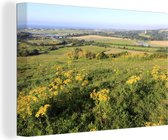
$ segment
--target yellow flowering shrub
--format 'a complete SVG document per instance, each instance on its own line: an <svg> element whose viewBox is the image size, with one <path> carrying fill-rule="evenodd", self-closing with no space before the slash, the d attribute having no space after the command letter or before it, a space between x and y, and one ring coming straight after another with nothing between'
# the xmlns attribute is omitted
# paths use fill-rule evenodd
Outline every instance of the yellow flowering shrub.
<svg viewBox="0 0 168 140"><path fill-rule="evenodd" d="M68 84L72 82L71 79L67 79L62 82L67 85Z"/></svg>
<svg viewBox="0 0 168 140"><path fill-rule="evenodd" d="M162 125L162 122L161 121L157 122L159 123L147 122L144 124L146 127L151 126L158 126Z"/></svg>
<svg viewBox="0 0 168 140"><path fill-rule="evenodd" d="M130 84L135 84L136 83L141 79L140 76L131 76L126 82L126 83L132 85Z"/></svg>
<svg viewBox="0 0 168 140"><path fill-rule="evenodd" d="M158 78L159 71L160 67L156 65L155 65L152 70L151 73L151 74L156 81Z"/></svg>
<svg viewBox="0 0 168 140"><path fill-rule="evenodd" d="M55 67L57 71L61 71L63 68L61 66L57 66Z"/></svg>
<svg viewBox="0 0 168 140"><path fill-rule="evenodd" d="M100 102L103 101L107 101L111 98L108 96L109 90L110 89L103 89L97 92L95 91L97 90L92 90L94 91L90 94L90 98L92 98L92 99Z"/></svg>
<svg viewBox="0 0 168 140"><path fill-rule="evenodd" d="M75 78L75 80L80 81L82 81L84 79L84 75L78 74L77 74Z"/></svg>
<svg viewBox="0 0 168 140"><path fill-rule="evenodd" d="M91 129L89 130L91 131L96 131L98 129L95 127Z"/></svg>
<svg viewBox="0 0 168 140"><path fill-rule="evenodd" d="M25 95L22 91L19 95L17 101L17 113L24 119L25 119L30 116L32 115L32 111L34 110L34 105L35 105L44 100L46 100L51 96L45 92L46 88L47 87L36 87L38 88L29 91L28 95Z"/></svg>
<svg viewBox="0 0 168 140"><path fill-rule="evenodd" d="M68 78L72 78L72 75L74 71L72 70L68 70L70 71L64 72L64 76Z"/></svg>
<svg viewBox="0 0 168 140"><path fill-rule="evenodd" d="M30 107L31 102L36 101L35 97L34 99L32 98L33 96L28 95L24 96L21 92L17 100L17 112L23 119L27 118L27 117L32 115L32 110L31 105Z"/></svg>
<svg viewBox="0 0 168 140"><path fill-rule="evenodd" d="M37 87L37 88L30 91L29 94L32 95L42 94L46 89L46 87Z"/></svg>
<svg viewBox="0 0 168 140"><path fill-rule="evenodd" d="M33 111L40 107L38 106L42 104L46 101L57 96L60 93L67 92L69 91L65 89L71 88L71 85L75 85L76 84L83 87L89 84L88 80L85 79L86 75L82 74L82 71L80 74L76 69L68 70L64 70L62 67L58 66L54 66L54 69L56 69L56 72L55 77L51 83L47 86L40 86L36 88L29 91L27 95L21 92L18 97L18 100L17 105L18 103L17 109L17 113L24 119L28 117L33 115ZM37 112L35 116L37 117L41 115L42 116L44 115L46 110L49 106L48 105L44 105L46 106L40 108L38 112Z"/></svg>
<svg viewBox="0 0 168 140"><path fill-rule="evenodd" d="M87 81L89 80L85 80L82 82L82 86L87 86L89 82Z"/></svg>
<svg viewBox="0 0 168 140"><path fill-rule="evenodd" d="M51 106L48 104L45 105L40 107L38 111L35 116L36 118L37 116L37 118L41 116L42 117L46 115L47 109Z"/></svg>
<svg viewBox="0 0 168 140"><path fill-rule="evenodd" d="M157 66L154 66L151 72L151 74L153 78L153 79L157 80L166 81L168 80L168 78L167 74L161 73L160 71L160 67L156 65Z"/></svg>

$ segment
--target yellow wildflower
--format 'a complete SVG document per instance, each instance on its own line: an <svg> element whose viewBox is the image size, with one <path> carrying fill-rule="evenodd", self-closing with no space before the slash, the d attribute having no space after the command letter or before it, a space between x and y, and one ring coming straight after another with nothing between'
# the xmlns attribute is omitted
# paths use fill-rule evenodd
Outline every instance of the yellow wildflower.
<svg viewBox="0 0 168 140"><path fill-rule="evenodd" d="M62 70L62 67L60 66L56 66L56 70Z"/></svg>
<svg viewBox="0 0 168 140"><path fill-rule="evenodd" d="M58 91L54 91L53 93L55 96L58 95Z"/></svg>
<svg viewBox="0 0 168 140"><path fill-rule="evenodd" d="M38 87L34 89L29 92L29 95L38 96L41 94L43 94L46 89L46 87Z"/></svg>
<svg viewBox="0 0 168 140"><path fill-rule="evenodd" d="M159 72L160 68L160 67L156 65L157 66L154 66L151 72L151 74L153 78L153 79L158 80L164 81L167 80L167 75L165 74L161 74L161 72Z"/></svg>
<svg viewBox="0 0 168 140"><path fill-rule="evenodd" d="M35 102L39 101L38 100L38 98L34 96L32 96L32 100Z"/></svg>
<svg viewBox="0 0 168 140"><path fill-rule="evenodd" d="M62 80L60 78L56 78L55 80L54 78L54 82L58 84L62 84Z"/></svg>
<svg viewBox="0 0 168 140"><path fill-rule="evenodd" d="M158 78L163 81L166 80L167 80L167 76L164 74L160 75L159 74Z"/></svg>
<svg viewBox="0 0 168 140"><path fill-rule="evenodd" d="M31 104L34 100L33 101L34 97L30 95L24 95L21 93L20 92L17 102L17 113L24 119L27 117L31 116L32 114Z"/></svg>
<svg viewBox="0 0 168 140"><path fill-rule="evenodd" d="M83 80L83 76L79 74L74 78L78 81L82 81Z"/></svg>
<svg viewBox="0 0 168 140"><path fill-rule="evenodd" d="M152 70L151 73L151 74L156 81L158 79L158 75L160 67L156 65L155 65Z"/></svg>
<svg viewBox="0 0 168 140"><path fill-rule="evenodd" d="M45 116L47 111L47 110L50 106L51 105L47 104L41 107L40 108L36 114L35 117L37 117L37 118L41 116Z"/></svg>
<svg viewBox="0 0 168 140"><path fill-rule="evenodd" d="M159 121L159 123L147 122L145 124L146 127L151 126L157 126L161 125Z"/></svg>
<svg viewBox="0 0 168 140"><path fill-rule="evenodd" d="M70 70L64 73L64 75L65 77L70 78L72 77L73 71L74 70Z"/></svg>
<svg viewBox="0 0 168 140"><path fill-rule="evenodd" d="M59 86L55 85L54 84L53 89L58 89L58 87Z"/></svg>
<svg viewBox="0 0 168 140"><path fill-rule="evenodd" d="M54 73L57 75L58 75L61 73L59 72Z"/></svg>
<svg viewBox="0 0 168 140"><path fill-rule="evenodd" d="M63 90L64 88L64 86L60 85L60 90Z"/></svg>
<svg viewBox="0 0 168 140"><path fill-rule="evenodd" d="M69 65L73 64L72 63L71 59L70 61L69 59L67 63L69 64L67 65Z"/></svg>
<svg viewBox="0 0 168 140"><path fill-rule="evenodd" d="M49 90L50 92L54 89L50 87Z"/></svg>
<svg viewBox="0 0 168 140"><path fill-rule="evenodd" d="M84 86L88 85L89 82L86 80L84 80L82 84L82 86Z"/></svg>
<svg viewBox="0 0 168 140"><path fill-rule="evenodd" d="M100 102L103 101L107 101L111 98L107 95L109 93L109 89L103 89L97 92L95 91L97 90L92 90L94 91L90 94L90 98L92 98L92 99Z"/></svg>
<svg viewBox="0 0 168 140"><path fill-rule="evenodd" d="M71 79L67 79L62 82L67 85L67 84L71 83Z"/></svg>
<svg viewBox="0 0 168 140"><path fill-rule="evenodd" d="M98 129L95 127L93 128L91 128L90 131L96 131Z"/></svg>
<svg viewBox="0 0 168 140"><path fill-rule="evenodd" d="M132 76L125 82L128 84L133 84L138 82L141 78L138 76Z"/></svg>

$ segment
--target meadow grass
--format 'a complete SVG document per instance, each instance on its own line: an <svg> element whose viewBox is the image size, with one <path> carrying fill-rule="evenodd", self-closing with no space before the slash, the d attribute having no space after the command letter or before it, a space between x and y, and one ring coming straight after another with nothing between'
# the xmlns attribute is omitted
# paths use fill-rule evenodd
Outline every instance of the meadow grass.
<svg viewBox="0 0 168 140"><path fill-rule="evenodd" d="M167 108L166 104L167 98L167 69L168 63L167 58L154 58L146 59L145 51L129 51L129 55L124 55L116 58L90 59L83 57L76 59L70 59L67 55L67 53L74 51L78 48L89 51L93 53L101 53L102 51L106 53L119 53L125 51L125 49L108 47L92 46L84 46L80 47L66 47L51 51L45 54L23 57L17 57L18 66L17 69L18 107L17 105L18 121L17 130L19 135L30 136L53 134L69 133L113 129L138 127L162 125L167 125Z"/></svg>
<svg viewBox="0 0 168 140"><path fill-rule="evenodd" d="M124 44L131 45L135 45L136 41L130 39L126 39L117 37L108 37L97 35L88 35L86 36L73 37L71 38L82 40L82 39L88 41L92 41L104 43L106 44L106 43L121 44L121 45Z"/></svg>
<svg viewBox="0 0 168 140"><path fill-rule="evenodd" d="M57 50L51 51L48 53L34 56L22 57L18 57L18 80L22 79L23 82L23 80L34 81L40 81L40 83L44 83L42 81L48 77L52 77L53 72L50 70L53 65L60 65L67 68L69 59L68 58L67 53L74 50L79 47L67 47L65 48L61 48ZM97 69L112 69L110 70L117 69L121 70L128 69L130 74L134 72L136 73L136 69L140 69L149 70L155 65L159 65L162 69L166 69L167 67L167 60L165 59L159 59L145 60L141 59L141 55L145 54L143 53L145 52L133 51L127 51L131 53L131 55L123 57L121 57L113 59L111 58L103 60L92 59L92 60L85 59L85 58L77 60L71 60L71 67L73 68L77 68L78 70L83 69L84 69L89 72L89 71L93 71ZM92 51L90 52L96 53L104 51L108 54L109 53L118 53L123 51L123 49L113 48L107 48L96 46L83 46L82 49L85 50ZM27 83L27 87L31 87L31 83ZM110 78L114 75L112 75L107 78ZM98 81L101 82L101 79ZM40 75L44 75L43 77Z"/></svg>

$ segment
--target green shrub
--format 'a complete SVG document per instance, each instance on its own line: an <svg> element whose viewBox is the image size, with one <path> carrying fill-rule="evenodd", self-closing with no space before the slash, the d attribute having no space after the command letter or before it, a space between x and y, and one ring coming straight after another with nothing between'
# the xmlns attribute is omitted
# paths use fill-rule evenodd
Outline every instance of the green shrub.
<svg viewBox="0 0 168 140"><path fill-rule="evenodd" d="M103 52L98 53L96 55L96 59L104 59L109 58L108 55Z"/></svg>

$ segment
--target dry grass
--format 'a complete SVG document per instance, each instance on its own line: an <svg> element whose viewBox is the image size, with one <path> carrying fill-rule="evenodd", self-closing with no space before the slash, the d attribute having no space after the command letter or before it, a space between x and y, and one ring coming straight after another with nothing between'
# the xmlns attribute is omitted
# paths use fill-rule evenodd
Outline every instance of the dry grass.
<svg viewBox="0 0 168 140"><path fill-rule="evenodd" d="M162 47L168 47L168 41L149 41L149 44L153 45L151 46Z"/></svg>
<svg viewBox="0 0 168 140"><path fill-rule="evenodd" d="M132 54L133 55L141 55L145 53L146 52L140 51L130 50L126 50L115 48L111 48L113 49L110 49L104 53L108 54L112 54L119 53L125 51L126 51Z"/></svg>
<svg viewBox="0 0 168 140"><path fill-rule="evenodd" d="M109 37L97 35L88 35L84 36L74 37L71 38L77 39L81 39L82 41L82 39L87 40L116 40L121 39L123 38L113 37Z"/></svg>

